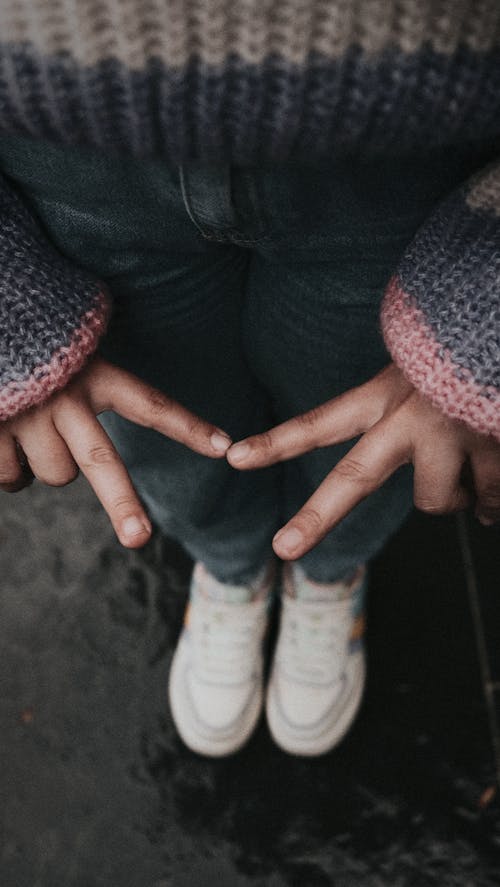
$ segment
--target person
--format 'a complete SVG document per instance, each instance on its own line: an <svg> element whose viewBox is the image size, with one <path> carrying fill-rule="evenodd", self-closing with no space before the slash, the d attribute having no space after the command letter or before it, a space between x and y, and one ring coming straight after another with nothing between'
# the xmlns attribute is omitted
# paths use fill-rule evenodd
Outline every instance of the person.
<svg viewBox="0 0 500 887"><path fill-rule="evenodd" d="M0 171L0 486L15 492L35 477L50 484L67 484L81 468L105 508L121 543L132 548L147 543L154 523L182 543L195 561L186 620L170 669L169 702L179 732L189 748L212 757L234 752L250 738L264 706L273 739L287 752L307 756L327 752L343 738L359 709L365 681L364 606L369 562L407 515L413 496L416 506L437 514L472 505L483 524L498 520L500 512L499 308L500 174L499 162L500 11L493 4L388 2L382 4L283 0L272 6L255 0L147 3L143 0L97 0L91 4L34 0L29 7L0 9ZM277 576L276 556L284 562L280 626L268 686L264 689L264 643Z"/></svg>

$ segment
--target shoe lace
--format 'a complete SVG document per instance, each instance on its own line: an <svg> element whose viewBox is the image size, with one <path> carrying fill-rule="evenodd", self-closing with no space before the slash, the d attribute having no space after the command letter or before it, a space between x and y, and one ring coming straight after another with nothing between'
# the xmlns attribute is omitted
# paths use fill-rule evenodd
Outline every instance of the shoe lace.
<svg viewBox="0 0 500 887"><path fill-rule="evenodd" d="M193 608L193 617L191 623L196 664L206 678L221 682L234 683L248 678L255 668L256 660L263 634L266 617L266 602L256 601L246 604L229 604L200 599Z"/></svg>
<svg viewBox="0 0 500 887"><path fill-rule="evenodd" d="M319 683L333 683L340 677L344 664L350 630L352 624L351 603L348 599L327 604L309 603L292 599L284 600L281 620L280 647L279 655L282 665L292 678Z"/></svg>

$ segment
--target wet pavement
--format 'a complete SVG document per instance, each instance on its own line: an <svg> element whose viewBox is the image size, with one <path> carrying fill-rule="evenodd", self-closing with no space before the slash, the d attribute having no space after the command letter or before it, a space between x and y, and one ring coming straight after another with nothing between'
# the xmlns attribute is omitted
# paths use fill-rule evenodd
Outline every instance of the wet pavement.
<svg viewBox="0 0 500 887"><path fill-rule="evenodd" d="M272 745L264 722L245 750L227 760L207 761L187 751L176 736L166 704L167 669L181 623L190 570L189 560L173 545L157 536L143 552L127 552L115 542L106 518L82 480L60 491L39 486L0 500L0 623L1 627L0 698L0 882L3 887L319 887L447 887L491 887L500 883L500 805L495 789L499 761L498 718L500 711L500 536L497 529L484 529L470 519L412 517L374 565L369 610L369 678L365 700L357 723L336 751L318 760L295 760Z"/></svg>

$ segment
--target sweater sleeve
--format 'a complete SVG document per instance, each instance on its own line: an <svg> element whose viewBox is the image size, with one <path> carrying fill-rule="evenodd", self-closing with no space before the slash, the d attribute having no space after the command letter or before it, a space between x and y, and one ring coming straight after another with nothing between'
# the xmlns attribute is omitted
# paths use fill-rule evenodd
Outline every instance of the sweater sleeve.
<svg viewBox="0 0 500 887"><path fill-rule="evenodd" d="M38 223L6 180L0 174L0 422L10 418L29 407L43 403L51 394L65 386L74 374L80 370L95 350L105 329L109 311L109 299L102 285L61 256L48 241Z"/></svg>
<svg viewBox="0 0 500 887"><path fill-rule="evenodd" d="M480 172L442 203L420 230L404 256L397 272L390 281L382 303L381 322L385 342L394 361L417 389L450 417L463 421L476 431L492 435L500 441L500 163L495 163Z"/></svg>

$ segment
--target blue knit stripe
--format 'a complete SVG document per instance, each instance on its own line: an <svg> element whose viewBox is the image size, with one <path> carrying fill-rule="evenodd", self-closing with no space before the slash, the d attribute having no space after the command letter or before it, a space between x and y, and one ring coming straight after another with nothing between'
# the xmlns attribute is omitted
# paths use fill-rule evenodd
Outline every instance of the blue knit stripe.
<svg viewBox="0 0 500 887"><path fill-rule="evenodd" d="M479 386L500 388L500 219L493 214L474 211L465 202L465 192L461 191L449 199L432 215L431 219L420 231L405 255L398 269L398 275L402 287L422 313L425 323L440 346L448 351L454 364L468 373Z"/></svg>
<svg viewBox="0 0 500 887"><path fill-rule="evenodd" d="M190 158L241 163L293 159L311 161L330 159L351 150L423 150L468 139L474 140L500 136L500 47L483 54L461 45L452 56L425 48L411 55L391 47L377 56L368 56L353 45L342 58L333 60L315 52L302 67L274 54L261 63L256 66L231 55L222 66L212 66L193 58L184 70L170 68L157 58L151 58L144 70L132 71L112 57L87 68L80 65L67 53L40 57L32 45L0 43L0 133L48 137L64 143L131 151L136 156L161 155L175 164Z"/></svg>

